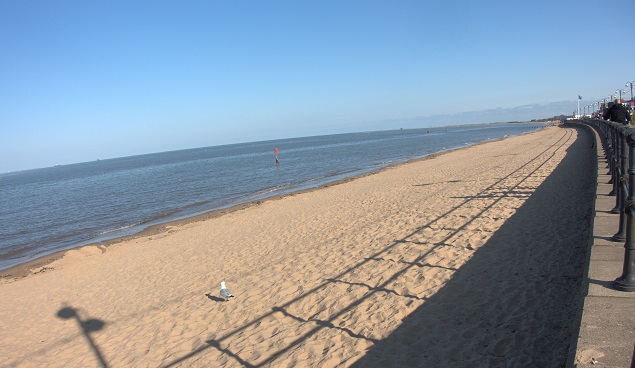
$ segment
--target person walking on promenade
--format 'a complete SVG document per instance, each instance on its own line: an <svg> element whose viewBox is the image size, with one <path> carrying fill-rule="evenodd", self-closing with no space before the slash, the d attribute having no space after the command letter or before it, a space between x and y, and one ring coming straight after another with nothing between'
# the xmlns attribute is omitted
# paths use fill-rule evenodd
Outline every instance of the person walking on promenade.
<svg viewBox="0 0 635 368"><path fill-rule="evenodd" d="M620 123L626 125L628 125L631 120L630 114L626 108L621 103L621 99L616 99L614 104L603 114L603 119L612 121Z"/></svg>

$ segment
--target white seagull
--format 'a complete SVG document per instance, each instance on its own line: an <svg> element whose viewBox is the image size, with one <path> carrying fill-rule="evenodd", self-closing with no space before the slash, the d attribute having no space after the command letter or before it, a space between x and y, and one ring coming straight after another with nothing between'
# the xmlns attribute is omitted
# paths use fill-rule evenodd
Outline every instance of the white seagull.
<svg viewBox="0 0 635 368"><path fill-rule="evenodd" d="M234 297L228 289L227 289L224 281L222 281L220 285L221 286L220 291L220 296L227 301L229 298L233 298Z"/></svg>

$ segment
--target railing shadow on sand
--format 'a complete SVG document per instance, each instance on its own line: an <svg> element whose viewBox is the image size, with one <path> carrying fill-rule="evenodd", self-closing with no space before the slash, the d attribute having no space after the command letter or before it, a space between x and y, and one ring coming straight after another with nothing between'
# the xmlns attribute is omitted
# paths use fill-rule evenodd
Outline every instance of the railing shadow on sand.
<svg viewBox="0 0 635 368"><path fill-rule="evenodd" d="M612 288L619 291L635 292L635 127L614 122L595 119L586 119L581 122L594 127L601 137L608 163L609 174L611 178L608 184L614 185L608 196L616 196L615 206L610 212L615 214L619 213L619 230L610 240L617 242L624 242L625 251L622 275L615 279L612 284Z"/></svg>
<svg viewBox="0 0 635 368"><path fill-rule="evenodd" d="M473 222L506 198L518 196L535 207L548 200L539 195L527 196L528 180L573 138L570 133L565 135L557 142L504 177L499 179L477 195L464 197L463 201L401 239L397 239L371 256L366 257L337 275L327 278L324 282L281 305L275 306L268 312L218 338L207 340L205 344L184 355L164 364L163 368L179 366L209 349L215 349L234 360L236 364L246 367L270 366L274 361L309 339L323 329L337 329L352 337L369 341L375 345L354 365L361 367L381 366L397 356L402 348L407 349L414 359L426 360L434 365L434 359L438 358L426 344L435 342L426 339L400 344L402 331L406 329L410 330L413 324L424 327L426 321L435 326L435 319L444 314L448 316L444 300L453 300L452 310L456 317L479 316L480 308L488 308L487 303L498 303L498 300L485 300L479 306L460 304L461 294L465 292L463 281L467 279L478 280L484 271L497 278L525 278L531 285L529 292L539 295L546 288L557 288L558 297L566 308L552 308L549 312L558 316L547 316L554 330L567 330L558 337L560 341L552 341L542 336L544 331L536 329L534 336L518 337L513 325L505 330L510 336L515 336L517 345L525 344L535 338L541 342L536 354L544 356L545 363L552 364L551 357L546 352L551 351L565 362L569 353L571 330L576 328L571 316L579 316L579 296L576 289L572 292L570 288L580 288L583 264L579 266L580 275L563 275L550 278L549 282L539 278L554 270L544 270L545 259L531 256L532 246L526 246L522 255L523 269L501 267L496 262L480 261L488 258L482 254L496 253L490 249L505 243L509 238L495 235L474 254L472 258L458 270L449 268L455 275L431 297L421 298L415 295L402 295L388 286L413 267L426 267L426 258L437 249L448 246L446 241L464 230ZM395 263L396 270L376 287L365 284L351 285L367 288L367 293L329 315L327 319L307 318L290 313L289 308L301 300L318 293L333 284L346 283L344 276L369 263L383 260L382 256L400 244L411 242L410 238L456 212L464 206L483 203L485 199L491 201L483 205L479 212L466 219L464 224L452 230L445 239L437 242L411 262ZM334 321L339 317L354 310L371 297L379 293L383 295L395 295L400 298L419 298L427 301L407 317L391 335L380 340L335 325ZM277 313L292 321L315 326L257 362L253 362L228 348L230 338L249 328L253 328L265 319ZM540 226L546 222L552 222L554 217L562 214L535 217L535 212L523 211L524 203L501 230L508 236L524 226ZM470 340L470 333L459 326L454 325L433 334L441 339L448 347L444 350L452 352L460 350L465 342ZM558 252L559 262L571 262L572 257L583 263L585 258L586 244L580 240L578 246ZM544 304L531 302L521 314L545 316ZM480 326L495 334L496 320L482 320ZM503 181L515 177L516 183L506 189L501 189ZM506 301L513 304L515 308L524 308L513 301L511 292ZM493 352L493 364L504 359ZM561 351L553 348L554 343L565 346ZM556 171L570 170L559 165ZM506 244L513 249L519 248L514 244ZM579 146L583 143L574 142L571 147ZM556 321L567 321L564 327ZM535 362L541 357L529 357ZM549 176L541 186L551 180ZM485 286L477 282L475 287ZM531 237L523 240L531 242ZM520 197L519 188L523 188ZM551 286L544 286L555 281ZM569 210L563 207L562 212Z"/></svg>

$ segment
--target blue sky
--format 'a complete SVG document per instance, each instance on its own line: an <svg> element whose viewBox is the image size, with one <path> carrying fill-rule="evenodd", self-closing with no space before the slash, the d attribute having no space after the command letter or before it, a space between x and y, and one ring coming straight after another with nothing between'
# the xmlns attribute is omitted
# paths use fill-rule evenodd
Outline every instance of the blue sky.
<svg viewBox="0 0 635 368"><path fill-rule="evenodd" d="M635 78L627 69L635 58L635 48L628 35L633 33L634 1L434 1L108 1L0 0L0 167L1 172L155 152L240 142L358 131L429 126L434 119L468 112L506 110L523 111L518 120L572 113L580 94L586 103L602 99ZM479 122L500 121L495 114L479 113ZM535 117L518 106L535 106Z"/></svg>

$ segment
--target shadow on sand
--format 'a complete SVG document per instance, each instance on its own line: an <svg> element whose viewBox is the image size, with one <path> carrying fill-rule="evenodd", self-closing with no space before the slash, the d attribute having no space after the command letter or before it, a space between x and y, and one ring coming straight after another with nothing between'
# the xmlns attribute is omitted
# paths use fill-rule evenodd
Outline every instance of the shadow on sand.
<svg viewBox="0 0 635 368"><path fill-rule="evenodd" d="M87 343L93 352L99 363L99 366L106 368L108 366L100 350L92 338L91 333L98 331L104 328L105 324L102 320L96 319L89 319L83 320L80 316L77 310L71 307L65 307L57 312L57 317L64 320L71 319L75 320Z"/></svg>
<svg viewBox="0 0 635 368"><path fill-rule="evenodd" d="M321 284L244 325L190 352L167 363L163 367L186 365L189 360L209 349L215 349L234 360L235 365L250 367L275 366L276 360L299 347L323 329L336 329L355 339L370 341L373 345L353 366L360 367L419 366L423 367L522 366L557 367L565 366L570 358L569 349L579 327L581 292L581 283L588 256L594 178L589 175L593 164L590 133L583 128L575 128L579 137L567 149L567 154L555 171L531 194L526 188L527 183L551 157L574 138L568 130L560 141L474 197L465 197L463 202L431 222L422 225L411 234L388 245L377 253L365 258L341 273L328 278ZM525 202L505 224L458 270L448 268L454 275L437 293L427 298L399 294L391 285L413 267L427 267L427 258L437 247L448 246L442 241L410 262L394 263L394 273L385 276L379 285L371 286L361 282L347 282L344 276L369 263L383 261L386 253L461 207L488 200L480 212L452 232L448 238L463 231L469 224L506 198L522 198ZM375 295L425 301L420 307L402 320L398 328L381 340L335 325L334 320L355 310ZM229 348L229 339L240 332L257 326L274 313L281 313L288 322L307 324L309 330L254 363ZM322 319L302 317L291 313L289 307L307 297L323 291L337 282L367 289L363 296ZM501 190L503 181L513 177L516 182L506 192Z"/></svg>
<svg viewBox="0 0 635 368"><path fill-rule="evenodd" d="M510 367L514 366L563 367L571 363L580 322L582 293L581 284L588 258L594 182L592 165L594 150L590 149L591 135L583 128L577 128L579 138L568 149L568 153L560 165L470 260L458 270L447 284L402 322L398 329L370 349L364 357L355 363L354 367L418 366L424 367L491 366ZM558 202L560 206L544 205Z"/></svg>

